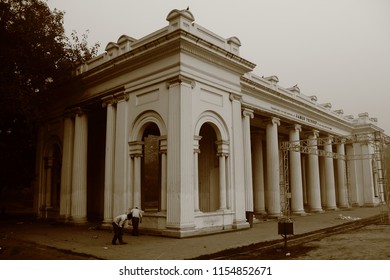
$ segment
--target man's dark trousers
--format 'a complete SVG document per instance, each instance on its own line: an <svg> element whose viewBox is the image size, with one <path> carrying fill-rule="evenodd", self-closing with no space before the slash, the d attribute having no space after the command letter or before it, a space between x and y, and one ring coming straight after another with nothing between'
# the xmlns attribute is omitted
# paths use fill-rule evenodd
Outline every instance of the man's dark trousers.
<svg viewBox="0 0 390 280"><path fill-rule="evenodd" d="M133 217L132 220L132 224L133 228L132 233L133 236L137 236L139 235L138 226L139 228L139 223L140 219L137 217Z"/></svg>
<svg viewBox="0 0 390 280"><path fill-rule="evenodd" d="M114 221L112 224L113 225L114 235L112 242L112 244L116 244L116 241L119 240L119 243L122 244L124 243L122 238L123 236L123 227L119 227Z"/></svg>

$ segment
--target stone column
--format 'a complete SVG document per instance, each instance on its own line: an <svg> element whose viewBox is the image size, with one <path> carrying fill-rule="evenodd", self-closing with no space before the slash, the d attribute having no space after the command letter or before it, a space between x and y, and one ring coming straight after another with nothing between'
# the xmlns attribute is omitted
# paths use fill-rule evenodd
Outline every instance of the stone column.
<svg viewBox="0 0 390 280"><path fill-rule="evenodd" d="M73 159L72 182L71 215L74 223L83 223L87 222L87 161L88 139L88 121L86 113L79 109L75 117L75 124L74 147Z"/></svg>
<svg viewBox="0 0 390 280"><path fill-rule="evenodd" d="M263 137L260 132L256 132L252 134L253 160L252 166L253 174L254 196L254 210L256 214L262 215L266 214L265 207L265 199L264 172L263 149L262 139Z"/></svg>
<svg viewBox="0 0 390 280"><path fill-rule="evenodd" d="M246 208L246 212L253 213L254 209L253 202L254 204L253 191L252 165L251 141L250 123L250 119L254 118L253 110L247 109L243 109L243 126L244 148L244 160L245 182L245 188Z"/></svg>
<svg viewBox="0 0 390 280"><path fill-rule="evenodd" d="M45 203L46 209L51 208L52 204L52 167L53 169L54 158L51 156L47 156L49 157L45 157L45 171L46 175L45 182L46 182L45 187Z"/></svg>
<svg viewBox="0 0 390 280"><path fill-rule="evenodd" d="M345 147L343 143L337 145L337 152L342 158L338 158L337 161L337 176L338 198L338 203L340 208L347 208L349 207L348 198L348 192L346 182L346 164L345 159L341 159L344 158L345 156Z"/></svg>
<svg viewBox="0 0 390 280"><path fill-rule="evenodd" d="M303 195L302 172L301 166L301 152L289 150L290 162L289 161L290 174L291 210L292 214L305 214L304 208ZM300 139L301 125L295 125L290 129L289 136L289 141L295 143L299 148L300 144Z"/></svg>
<svg viewBox="0 0 390 280"><path fill-rule="evenodd" d="M161 164L161 194L160 211L165 212L166 212L167 208L167 141L166 137L162 138L161 137L160 144Z"/></svg>
<svg viewBox="0 0 390 280"><path fill-rule="evenodd" d="M280 194L280 169L279 160L278 137L278 127L280 124L280 120L277 118L272 118L270 122L267 123L266 130L266 145L267 167L267 175L266 198L266 203L268 216L273 217L277 217L281 215Z"/></svg>
<svg viewBox="0 0 390 280"><path fill-rule="evenodd" d="M324 146L324 151L330 155L324 158L325 172L325 178L326 186L325 184L326 192L326 209L329 210L333 210L337 209L336 202L336 196L335 179L334 172L333 157L330 157L333 151L332 150L332 143L333 139L331 136L327 138L326 143Z"/></svg>
<svg viewBox="0 0 390 280"><path fill-rule="evenodd" d="M317 143L317 138L319 135L318 131L315 130L308 136L309 140L309 149L310 153L308 155L308 172L307 188L308 204L310 212L322 212L320 189L319 163L317 151L318 150Z"/></svg>
<svg viewBox="0 0 390 280"><path fill-rule="evenodd" d="M232 139L233 143L232 152L233 152L232 159L232 164L231 168L234 172L233 180L232 184L234 188L233 193L234 201L232 207L235 211L235 218L233 228L246 228L250 225L246 222L245 211L245 183L244 160L243 135L241 106L242 98L240 94L231 93L230 98L232 105Z"/></svg>
<svg viewBox="0 0 390 280"><path fill-rule="evenodd" d="M133 162L132 165L133 169L132 173L133 175L133 179L132 183L133 187L133 200L132 202L134 207L142 208L141 201L141 161L143 154L143 147L144 143L141 141L133 141L135 142L130 142L129 145L130 156Z"/></svg>
<svg viewBox="0 0 390 280"><path fill-rule="evenodd" d="M199 141L200 141L202 137L200 136L194 136L194 182L194 210L195 212L199 212L200 211L199 206L199 168L198 162L200 150L199 145Z"/></svg>
<svg viewBox="0 0 390 280"><path fill-rule="evenodd" d="M349 195L351 206L355 207L356 206L363 206L362 191L363 185L362 187L363 182L362 169L362 160L354 160L355 157L362 154L360 143L354 143L346 145L346 150L347 158L349 158L346 163L348 167L349 179Z"/></svg>
<svg viewBox="0 0 390 280"><path fill-rule="evenodd" d="M129 165L128 142L128 102L129 98L128 94L122 92L114 95L117 102L116 106L115 137L114 165L113 190L113 215L114 217L125 212L129 207L131 198L127 196L130 194L129 188L130 186L128 180Z"/></svg>
<svg viewBox="0 0 390 280"><path fill-rule="evenodd" d="M229 150L229 144L227 141L221 140L222 141L217 141L216 143L218 147L218 152L217 156L219 157L219 195L220 193L219 199L220 205L219 210L223 210L222 211L227 209L227 198L226 169L226 160L228 156Z"/></svg>
<svg viewBox="0 0 390 280"><path fill-rule="evenodd" d="M103 106L107 107L106 133L105 166L104 196L104 217L103 224L110 225L112 222L114 214L113 213L113 193L114 175L115 153L115 144L116 122L116 112L115 101L111 96L111 99L103 101Z"/></svg>
<svg viewBox="0 0 390 280"><path fill-rule="evenodd" d="M74 120L70 116L66 116L64 120L64 132L63 149L62 156L61 179L61 186L60 209L60 218L66 220L70 218L71 212L71 202L72 180L72 167L73 155L74 133Z"/></svg>
<svg viewBox="0 0 390 280"><path fill-rule="evenodd" d="M372 165L372 159L370 158L366 158L362 160L363 169L363 188L364 206L366 206L371 207L376 205L377 201L375 201L374 180ZM362 147L362 155L372 155L375 153L374 152L367 142L361 145Z"/></svg>

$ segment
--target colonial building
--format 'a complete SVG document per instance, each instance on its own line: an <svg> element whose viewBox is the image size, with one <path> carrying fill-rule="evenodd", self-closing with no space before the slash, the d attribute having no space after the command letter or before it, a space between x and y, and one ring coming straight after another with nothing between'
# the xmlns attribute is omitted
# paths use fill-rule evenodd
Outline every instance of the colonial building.
<svg viewBox="0 0 390 280"><path fill-rule="evenodd" d="M225 39L197 24L190 10L172 10L167 17L168 25L138 40L125 35L107 45L105 53L78 67L74 72L80 91L70 86L66 95L52 105L40 132L37 165L37 178L34 207L38 217L60 219L76 223L84 223L92 219L109 225L115 216L136 205L145 211L142 228L168 236L183 237L225 230L249 228L254 216L280 217L284 215L298 215L355 206L376 206L381 202L384 186L377 178L382 178L378 145L370 145L377 135L382 139L382 129L377 126L377 120L364 113L355 116L345 116L342 110L333 110L331 103L319 104L316 97L303 94L297 86L282 88L276 76L262 77L253 74L256 65L240 56L240 40L236 37Z"/></svg>

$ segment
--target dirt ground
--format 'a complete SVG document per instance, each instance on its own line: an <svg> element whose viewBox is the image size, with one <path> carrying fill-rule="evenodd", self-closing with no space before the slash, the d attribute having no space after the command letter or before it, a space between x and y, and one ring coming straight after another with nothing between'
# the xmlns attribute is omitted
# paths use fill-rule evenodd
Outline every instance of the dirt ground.
<svg viewBox="0 0 390 280"><path fill-rule="evenodd" d="M296 245L289 246L287 241L287 248L281 247L248 251L237 250L234 255L226 256L220 258L235 260L245 259L252 260L390 260L390 224L371 224L363 227L346 232L318 238L318 239ZM0 259L7 260L72 260L95 259L95 257L89 255L77 253L65 250L59 250L33 243L10 238L2 233L0 236Z"/></svg>
<svg viewBox="0 0 390 280"><path fill-rule="evenodd" d="M287 241L287 247L281 246L275 248L264 250L256 250L238 253L238 254L226 257L226 259L233 259L237 260L241 259L254 260L390 260L390 224L371 224L360 228L337 234L331 235L296 245L290 246Z"/></svg>

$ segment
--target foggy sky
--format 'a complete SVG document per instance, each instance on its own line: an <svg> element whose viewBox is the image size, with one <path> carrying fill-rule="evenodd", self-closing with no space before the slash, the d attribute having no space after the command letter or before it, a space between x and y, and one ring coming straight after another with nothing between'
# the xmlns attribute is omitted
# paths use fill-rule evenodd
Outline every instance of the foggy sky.
<svg viewBox="0 0 390 280"><path fill-rule="evenodd" d="M240 56L258 65L253 72L261 76L278 75L280 86L287 88L297 84L304 95L317 95L319 104L331 102L332 110L343 109L345 115L356 115L367 111L371 117L377 117L379 126L384 129L386 134L390 134L390 89L390 1L386 0L243 0L239 1L223 0L100 0L48 0L49 7L65 11L65 26L67 35L75 29L79 35L89 30L88 41L92 44L98 41L101 45L100 54L110 41L116 42L119 37L124 34L138 39L168 25L166 18L169 12L174 9L185 9L189 7L195 18L196 23L225 38L236 36L241 40Z"/></svg>

